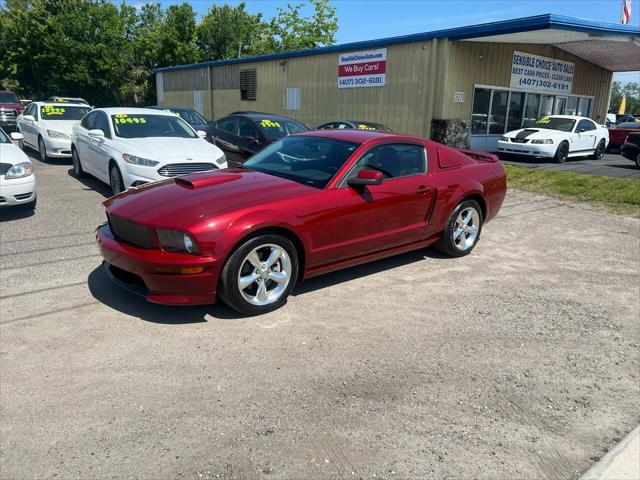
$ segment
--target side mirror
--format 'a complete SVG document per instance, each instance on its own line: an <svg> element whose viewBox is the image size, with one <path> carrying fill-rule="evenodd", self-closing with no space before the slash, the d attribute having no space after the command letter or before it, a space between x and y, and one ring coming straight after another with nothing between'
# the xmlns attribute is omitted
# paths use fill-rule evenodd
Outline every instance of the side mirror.
<svg viewBox="0 0 640 480"><path fill-rule="evenodd" d="M11 140L23 140L23 138L24 138L22 134L18 132L14 132L10 133Z"/></svg>
<svg viewBox="0 0 640 480"><path fill-rule="evenodd" d="M200 138L205 139L206 139L207 135L207 133L206 132L201 130L197 130L197 133Z"/></svg>
<svg viewBox="0 0 640 480"><path fill-rule="evenodd" d="M24 120L31 123L35 122L35 117L31 115L23 115L23 120Z"/></svg>
<svg viewBox="0 0 640 480"><path fill-rule="evenodd" d="M375 170L369 169L361 169L354 178L353 176L347 180L347 184L353 187L357 186L374 185L381 185L383 182L383 176L381 172Z"/></svg>
<svg viewBox="0 0 640 480"><path fill-rule="evenodd" d="M88 135L93 138L99 139L105 137L103 130L99 129L92 129L88 131Z"/></svg>

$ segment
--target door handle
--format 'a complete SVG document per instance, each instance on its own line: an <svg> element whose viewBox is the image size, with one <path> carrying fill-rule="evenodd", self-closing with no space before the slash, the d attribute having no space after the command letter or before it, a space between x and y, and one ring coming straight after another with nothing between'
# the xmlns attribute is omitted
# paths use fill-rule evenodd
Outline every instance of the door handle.
<svg viewBox="0 0 640 480"><path fill-rule="evenodd" d="M421 185L416 189L416 193L422 195L426 194L427 193L432 190L432 188L427 186Z"/></svg>

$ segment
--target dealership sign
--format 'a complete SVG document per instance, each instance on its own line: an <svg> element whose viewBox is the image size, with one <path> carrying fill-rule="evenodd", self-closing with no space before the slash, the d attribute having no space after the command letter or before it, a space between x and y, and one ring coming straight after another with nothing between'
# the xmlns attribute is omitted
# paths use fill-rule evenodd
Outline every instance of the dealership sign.
<svg viewBox="0 0 640 480"><path fill-rule="evenodd" d="M338 77L338 88L378 87L385 85L387 49L381 49L339 54Z"/></svg>
<svg viewBox="0 0 640 480"><path fill-rule="evenodd" d="M529 89L555 93L571 93L575 67L574 63L517 51L514 51L512 61L510 87Z"/></svg>

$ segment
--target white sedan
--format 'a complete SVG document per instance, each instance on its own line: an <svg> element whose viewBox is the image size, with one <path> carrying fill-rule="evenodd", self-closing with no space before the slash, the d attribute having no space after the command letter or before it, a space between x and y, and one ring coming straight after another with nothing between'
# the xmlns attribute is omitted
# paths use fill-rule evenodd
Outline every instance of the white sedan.
<svg viewBox="0 0 640 480"><path fill-rule="evenodd" d="M12 133L10 137L0 128L0 207L4 206L21 205L28 204L31 208L35 208L36 204L36 182L32 165L29 159L11 140L22 141L22 135L17 132Z"/></svg>
<svg viewBox="0 0 640 480"><path fill-rule="evenodd" d="M557 163L563 163L570 157L589 156L593 159L602 159L609 141L609 132L605 126L597 124L588 118L579 116L561 115L543 116L524 128L506 133L498 143L498 149L501 153L535 157L553 158Z"/></svg>
<svg viewBox="0 0 640 480"><path fill-rule="evenodd" d="M83 118L81 122L74 127L72 135L72 151L73 169L76 176L80 177L86 172L109 184L113 193L116 194L126 189L180 175L218 169L227 168L227 162L223 153L219 148L205 140L206 132L197 132L188 124L178 116L172 113L153 109L135 108L102 108L94 110Z"/></svg>
<svg viewBox="0 0 640 480"><path fill-rule="evenodd" d="M91 110L90 106L65 103L39 102L33 102L26 107L22 114L17 117L17 126L23 137L22 146L30 147L38 151L40 159L45 162L50 158L69 158L71 154L71 134L73 126Z"/></svg>

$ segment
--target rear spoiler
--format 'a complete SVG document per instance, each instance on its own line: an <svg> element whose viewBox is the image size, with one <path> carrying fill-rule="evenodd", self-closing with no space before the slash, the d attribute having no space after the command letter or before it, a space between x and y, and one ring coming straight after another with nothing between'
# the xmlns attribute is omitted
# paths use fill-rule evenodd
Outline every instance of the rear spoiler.
<svg viewBox="0 0 640 480"><path fill-rule="evenodd" d="M499 161L499 159L496 155L486 152L467 149L457 149L462 153L471 158L477 161L487 162L491 162L495 163Z"/></svg>

